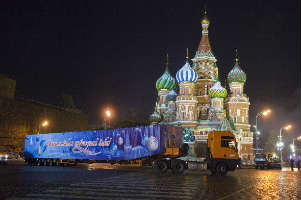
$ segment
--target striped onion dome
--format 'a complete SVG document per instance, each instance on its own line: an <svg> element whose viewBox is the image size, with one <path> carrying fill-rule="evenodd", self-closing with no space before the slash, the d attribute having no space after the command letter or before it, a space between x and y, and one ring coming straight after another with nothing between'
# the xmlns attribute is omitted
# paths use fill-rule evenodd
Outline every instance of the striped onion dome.
<svg viewBox="0 0 301 200"><path fill-rule="evenodd" d="M234 82L243 82L243 84L246 80L246 73L241 69L239 65L239 61L237 57L236 56L235 63L233 68L229 73L227 79L227 80L229 83Z"/></svg>
<svg viewBox="0 0 301 200"><path fill-rule="evenodd" d="M198 78L197 72L193 69L191 67L188 61L188 59L187 58L185 65L177 72L176 77L176 78L179 83L182 82L196 82Z"/></svg>
<svg viewBox="0 0 301 200"><path fill-rule="evenodd" d="M170 74L168 70L168 67L166 63L166 68L164 73L156 82L156 86L157 90L165 89L169 90L177 88L176 87L176 83L175 78L173 78Z"/></svg>
<svg viewBox="0 0 301 200"><path fill-rule="evenodd" d="M221 86L221 84L218 80L211 89L210 87L209 94L209 96L212 98L225 98L227 95L227 90Z"/></svg>
<svg viewBox="0 0 301 200"><path fill-rule="evenodd" d="M175 101L177 96L177 93L173 90L172 90L168 92L167 96L167 100L170 101Z"/></svg>

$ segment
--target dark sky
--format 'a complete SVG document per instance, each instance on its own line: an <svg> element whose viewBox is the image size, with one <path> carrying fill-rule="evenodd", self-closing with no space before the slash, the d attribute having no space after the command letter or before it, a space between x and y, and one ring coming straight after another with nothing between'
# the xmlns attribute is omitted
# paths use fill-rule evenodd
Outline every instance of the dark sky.
<svg viewBox="0 0 301 200"><path fill-rule="evenodd" d="M100 109L106 105L112 105L116 111L115 120L124 118L128 110L137 110L141 116L148 117L152 112L156 97L155 81L160 77L164 70L165 54L169 52L170 62L170 70L174 76L184 63L185 50L188 46L191 58L195 53L201 37L200 12L204 5L204 1L177 1L173 0L133 1L129 0L95 1L84 0L56 1L31 1L3 1L0 10L0 42L1 46L0 73L7 74L17 79L17 94L45 102L55 104L62 93L72 94L77 106L88 113L91 124L100 122ZM264 1L260 0L238 1L226 1L214 0L207 2L207 10L211 23L209 34L212 47L218 62L220 77L223 81L233 65L233 48L238 48L242 68L247 74L246 90L251 102L250 120L253 125L256 113L269 106L274 112L261 126L266 128L278 128L289 121L298 126L300 100L297 92L300 82L300 0L280 1ZM294 134L299 134L295 128Z"/></svg>

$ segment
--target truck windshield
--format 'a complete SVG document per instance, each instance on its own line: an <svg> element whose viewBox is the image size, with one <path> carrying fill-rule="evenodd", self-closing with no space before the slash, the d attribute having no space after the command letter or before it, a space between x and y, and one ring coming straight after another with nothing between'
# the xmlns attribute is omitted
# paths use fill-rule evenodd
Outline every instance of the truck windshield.
<svg viewBox="0 0 301 200"><path fill-rule="evenodd" d="M222 137L221 140L221 146L223 147L230 148L236 150L236 145L234 140L235 139L231 137L229 138L230 137L226 138Z"/></svg>

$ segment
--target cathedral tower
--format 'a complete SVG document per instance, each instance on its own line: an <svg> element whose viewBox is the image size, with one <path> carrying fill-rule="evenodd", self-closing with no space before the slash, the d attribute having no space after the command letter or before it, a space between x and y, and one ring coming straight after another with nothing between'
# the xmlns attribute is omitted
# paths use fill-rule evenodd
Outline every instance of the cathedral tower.
<svg viewBox="0 0 301 200"><path fill-rule="evenodd" d="M198 76L194 69L192 69L189 63L188 56L188 49L187 51L186 62L184 66L177 72L176 77L177 81L179 84L179 94L176 99L176 109L177 107L176 119L180 122L183 127L191 127L196 126L197 122L197 102L196 98L194 94L195 84L198 78Z"/></svg>
<svg viewBox="0 0 301 200"><path fill-rule="evenodd" d="M198 49L196 53L194 58L192 59L193 63L193 69L198 73L198 78L194 92L197 98L198 104L198 118L204 120L208 120L208 115L207 115L210 104L210 98L208 97L208 93L209 89L213 86L218 78L218 69L216 63L216 59L213 54L209 40L208 27L209 29L210 22L207 16L207 13L205 9L204 15L201 20L202 34Z"/></svg>
<svg viewBox="0 0 301 200"><path fill-rule="evenodd" d="M211 98L211 109L215 112L218 121L223 121L225 117L226 113L224 109L224 99L227 95L227 90L220 85L222 84L218 81L219 82L216 82L214 86L209 90L209 95Z"/></svg>
<svg viewBox="0 0 301 200"><path fill-rule="evenodd" d="M237 49L236 54L235 63L233 69L229 73L227 79L229 86L230 90L230 94L226 101L229 118L233 120L236 131L239 141L239 153L243 161L244 160L252 160L253 156L253 135L250 131L249 116L249 108L250 104L249 99L244 92L244 85L246 81L246 74L241 68L239 64L239 58L238 60Z"/></svg>
<svg viewBox="0 0 301 200"><path fill-rule="evenodd" d="M158 91L158 95L157 110L158 111L160 115L165 115L163 114L167 111L168 103L167 95L170 90L175 89L176 85L176 81L175 80L170 74L168 70L168 54L165 68L165 72L163 74L156 82L156 87Z"/></svg>

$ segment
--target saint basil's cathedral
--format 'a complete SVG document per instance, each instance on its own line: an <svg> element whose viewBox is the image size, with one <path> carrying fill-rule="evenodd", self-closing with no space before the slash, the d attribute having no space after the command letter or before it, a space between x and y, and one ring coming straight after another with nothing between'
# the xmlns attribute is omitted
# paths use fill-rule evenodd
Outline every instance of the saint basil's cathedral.
<svg viewBox="0 0 301 200"><path fill-rule="evenodd" d="M156 81L156 87L158 91L158 100L157 100L154 113L150 117L151 123L160 123L180 126L184 128L188 128L193 132L194 138L194 150L197 154L198 145L207 141L207 135L209 131L216 130L227 130L231 131L236 135L238 146L239 155L244 163L251 163L253 159L253 134L250 130L249 117L249 108L250 104L249 99L244 91L244 85L246 81L246 73L241 69L238 57L236 52L234 65L227 77L228 90L222 86L219 80L218 73L217 60L213 54L209 40L209 35L208 30L210 22L205 13L201 20L202 32L200 43L193 59L189 60L187 51L186 61L183 66L177 71L175 79L168 71L168 60L166 63L165 73Z"/></svg>

